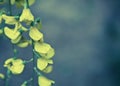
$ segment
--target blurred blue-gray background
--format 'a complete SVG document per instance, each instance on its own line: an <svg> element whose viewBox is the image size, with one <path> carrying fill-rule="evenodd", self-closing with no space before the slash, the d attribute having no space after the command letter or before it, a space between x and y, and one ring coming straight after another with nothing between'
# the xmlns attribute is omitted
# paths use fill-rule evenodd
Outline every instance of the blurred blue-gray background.
<svg viewBox="0 0 120 86"><path fill-rule="evenodd" d="M44 38L46 42L51 44L55 49L56 50L56 54L54 57L54 69L52 73L47 75L49 77L48 78L52 79L56 82L54 86L120 86L120 8L120 1L118 0L36 0L36 3L32 6L31 7L32 12L36 17L40 17L42 21L43 27L42 31L44 34ZM6 71L2 66L7 57L12 57L12 50L10 46L10 44L8 40L1 37L0 40L0 58L3 60L0 60L0 72L4 72ZM22 83L25 80L29 79L31 76L32 71L30 70L32 69L30 64L28 64L26 68L26 72L25 70L22 75L14 76L13 77L10 81L10 86L19 86L18 84ZM28 60L31 56L32 55L31 51L31 47L23 49L19 49L19 56L24 59ZM5 86L2 84L4 84L2 80L0 80L0 86Z"/></svg>

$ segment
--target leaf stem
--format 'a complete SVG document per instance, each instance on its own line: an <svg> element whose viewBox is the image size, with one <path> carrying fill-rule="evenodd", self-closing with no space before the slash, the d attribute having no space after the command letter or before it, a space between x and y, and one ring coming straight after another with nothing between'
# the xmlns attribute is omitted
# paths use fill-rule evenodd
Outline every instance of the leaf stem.
<svg viewBox="0 0 120 86"><path fill-rule="evenodd" d="M29 59L31 60L25 61L22 63L25 64L29 63L33 61L33 58Z"/></svg>
<svg viewBox="0 0 120 86"><path fill-rule="evenodd" d="M43 75L38 71L36 67L34 67L34 70L38 76L39 76Z"/></svg>
<svg viewBox="0 0 120 86"><path fill-rule="evenodd" d="M30 79L24 82L23 83L21 86L28 86L28 85L33 79L34 78L30 78Z"/></svg>
<svg viewBox="0 0 120 86"><path fill-rule="evenodd" d="M8 86L10 77L11 77L11 73L9 69L7 69L5 81L5 86Z"/></svg>
<svg viewBox="0 0 120 86"><path fill-rule="evenodd" d="M9 0L9 14L11 17L12 13L11 2L11 0Z"/></svg>
<svg viewBox="0 0 120 86"><path fill-rule="evenodd" d="M24 7L25 8L29 8L29 4L28 0L25 0Z"/></svg>
<svg viewBox="0 0 120 86"><path fill-rule="evenodd" d="M9 80L11 76L11 73L9 69L7 69L5 81L5 86L8 86L9 84ZM11 17L12 13L12 12L10 0L9 0L9 4L8 2L9 8L9 14ZM13 51L14 50L13 46L14 47L12 44ZM15 57L15 56L14 55L14 57Z"/></svg>
<svg viewBox="0 0 120 86"><path fill-rule="evenodd" d="M32 41L32 50L33 58L32 56L33 60L33 84L32 82L33 86L34 86L35 80L34 78L36 77L34 77L35 75L34 67L36 67L35 63L36 61L34 51L33 52L34 47L33 40Z"/></svg>

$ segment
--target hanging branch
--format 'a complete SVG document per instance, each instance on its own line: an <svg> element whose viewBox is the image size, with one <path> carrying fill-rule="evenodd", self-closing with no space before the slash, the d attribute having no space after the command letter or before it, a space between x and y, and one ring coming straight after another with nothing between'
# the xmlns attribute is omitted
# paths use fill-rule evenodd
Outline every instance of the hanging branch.
<svg viewBox="0 0 120 86"><path fill-rule="evenodd" d="M39 82L37 82L39 86L43 86L45 84L46 86L50 86L55 83L54 81L49 79L42 74L46 74L51 72L53 68L52 63L53 65L53 61L52 59L55 53L55 51L53 47L49 44L44 41L44 34L40 31L42 27L41 21L40 18L35 18L31 11L31 10L29 7L36 1L34 0L8 0L9 6L9 12L7 13L1 13L0 11L0 24L2 24L2 20L6 21L5 22L5 24L3 28L3 33L0 33L6 36L9 39L12 46L13 51L13 55L12 57L7 59L4 63L4 67L8 68L7 69L5 80L5 86L9 86L10 83L9 82L10 79L12 74L17 75L22 74L23 71L25 71L24 69L26 65L27 64L31 62L33 64L32 68L33 72L31 76L32 76L32 78L24 82L23 83L21 86L26 86L32 82L32 86L34 86L36 83L35 78L35 74L37 75L38 81ZM33 55L30 60L23 60L18 56L18 52L16 48L15 50L15 46L21 48L25 48L31 46L32 46L32 53ZM12 13L12 5L16 5L18 7L22 7L23 9L18 16L17 14L13 16ZM24 37L23 33L27 33L29 37L29 40L25 35ZM14 28L10 28L9 25L13 25L15 26ZM23 23L27 24L24 26L21 24ZM1 75L2 78L5 78L3 77L5 76ZM25 27L28 26L30 27ZM4 4L3 2L2 4Z"/></svg>

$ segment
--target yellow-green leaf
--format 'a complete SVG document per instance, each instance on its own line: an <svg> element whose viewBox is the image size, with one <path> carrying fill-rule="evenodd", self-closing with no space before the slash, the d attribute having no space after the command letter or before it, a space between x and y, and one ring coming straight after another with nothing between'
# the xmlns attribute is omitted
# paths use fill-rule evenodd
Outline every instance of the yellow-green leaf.
<svg viewBox="0 0 120 86"><path fill-rule="evenodd" d="M45 43L43 43L35 42L34 46L35 45L34 47L36 52L37 51L39 53L46 54L51 48L51 46L49 44Z"/></svg>
<svg viewBox="0 0 120 86"><path fill-rule="evenodd" d="M4 64L4 67L7 67L12 73L13 74L21 74L23 72L25 65L24 67L23 60L22 59L18 59L10 58L6 60Z"/></svg>
<svg viewBox="0 0 120 86"><path fill-rule="evenodd" d="M20 32L16 31L14 31L14 30L7 27L5 27L4 30L5 35L9 38L13 40L15 40L20 34Z"/></svg>
<svg viewBox="0 0 120 86"><path fill-rule="evenodd" d="M38 69L42 70L46 68L48 64L48 62L44 59L40 58L38 59L37 60L37 65Z"/></svg>
<svg viewBox="0 0 120 86"><path fill-rule="evenodd" d="M53 48L49 49L49 51L45 54L41 54L43 53L39 54L44 57L46 59L51 59L55 54L55 52Z"/></svg>
<svg viewBox="0 0 120 86"><path fill-rule="evenodd" d="M0 34L4 33L3 32L2 28L1 30L0 28Z"/></svg>
<svg viewBox="0 0 120 86"><path fill-rule="evenodd" d="M51 85L55 83L55 81L49 79L43 76L39 76L38 78L38 82L39 86L53 86Z"/></svg>
<svg viewBox="0 0 120 86"><path fill-rule="evenodd" d="M48 65L49 64L53 64L53 60L47 60L43 58L38 58L37 61L37 68L40 70L44 70Z"/></svg>
<svg viewBox="0 0 120 86"><path fill-rule="evenodd" d="M22 22L23 22L23 21L27 23L32 23L30 22L34 21L34 17L31 12L29 8L24 8L20 17L20 20L18 21Z"/></svg>
<svg viewBox="0 0 120 86"><path fill-rule="evenodd" d="M41 40L43 38L43 34L35 27L31 27L30 30L29 35L31 38L32 39L35 41Z"/></svg>
<svg viewBox="0 0 120 86"><path fill-rule="evenodd" d="M29 44L29 40L23 39L16 45L19 47L24 48L28 46Z"/></svg>
<svg viewBox="0 0 120 86"><path fill-rule="evenodd" d="M15 4L15 0L10 0L11 4L14 5Z"/></svg>
<svg viewBox="0 0 120 86"><path fill-rule="evenodd" d="M17 21L14 16L8 16L5 14L3 14L2 17L5 21L6 24L8 24L12 25L16 23L17 23Z"/></svg>
<svg viewBox="0 0 120 86"><path fill-rule="evenodd" d="M17 39L11 40L11 43L16 44L17 43L21 40L22 36L21 35L16 38Z"/></svg>
<svg viewBox="0 0 120 86"><path fill-rule="evenodd" d="M0 72L0 77L1 79L5 79L5 75L1 73Z"/></svg>
<svg viewBox="0 0 120 86"><path fill-rule="evenodd" d="M43 71L44 73L48 73L52 72L53 68L53 66L51 65L47 66Z"/></svg>

